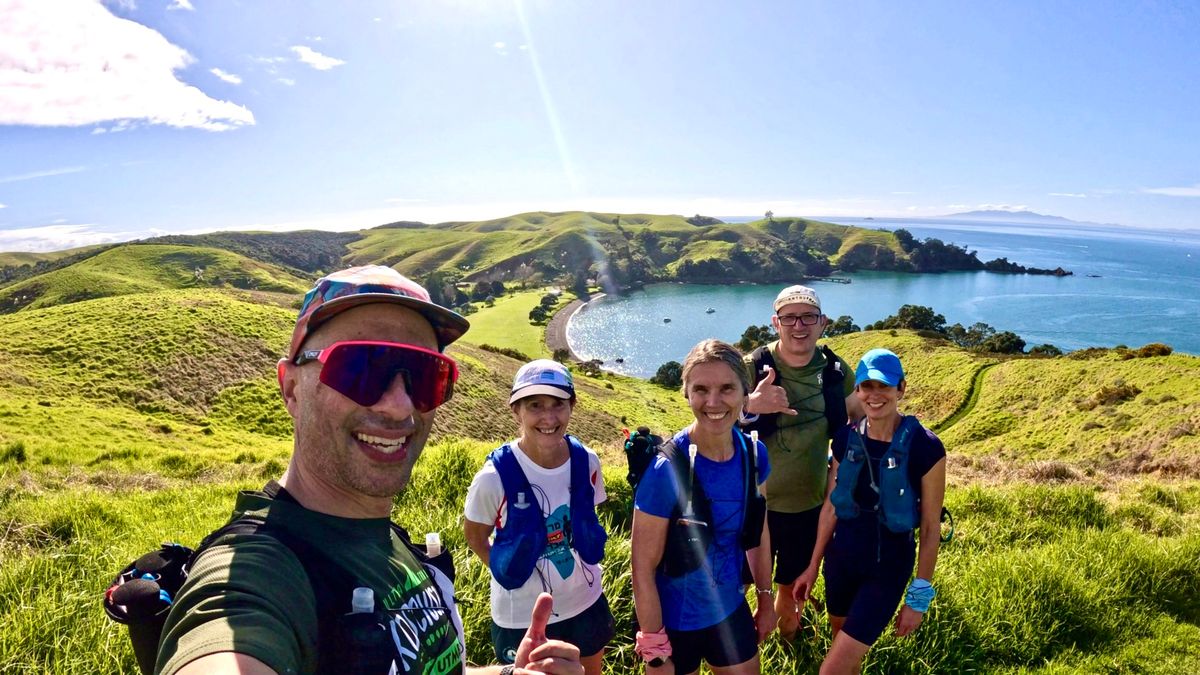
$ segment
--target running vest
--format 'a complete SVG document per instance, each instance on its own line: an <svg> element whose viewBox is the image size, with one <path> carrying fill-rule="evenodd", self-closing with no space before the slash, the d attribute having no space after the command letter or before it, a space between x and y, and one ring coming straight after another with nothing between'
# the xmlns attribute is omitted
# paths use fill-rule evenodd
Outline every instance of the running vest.
<svg viewBox="0 0 1200 675"><path fill-rule="evenodd" d="M702 483L694 478L687 451L679 447L679 435L660 446L659 453L669 461L679 484L678 500L672 511L662 558L658 568L666 577L679 577L698 569L704 562L713 537L712 503L705 493ZM739 543L742 550L751 550L760 544L767 501L757 488L757 447L752 448L747 436L735 430L735 435L742 450L742 468L744 495ZM750 571L747 563L743 560L742 581L746 583ZM691 497L692 513L687 513L688 498Z"/></svg>
<svg viewBox="0 0 1200 675"><path fill-rule="evenodd" d="M828 346L822 345L818 348L826 356L826 363L819 378L823 396L828 438L832 438L840 427L846 424L847 414L843 384L846 375L843 371L841 361ZM778 368L768 345L762 345L750 354L754 370L753 374L755 387L764 378L763 367L768 366L775 370L778 379ZM742 425L747 430L757 430L763 439L778 429L780 413L760 414L754 421Z"/></svg>
<svg viewBox="0 0 1200 675"><path fill-rule="evenodd" d="M909 452L914 434L921 433L923 429L915 417L904 415L894 433L889 447L879 462L879 477L875 476L870 464L863 437L866 433L866 418L862 420L851 429L848 435L846 453L838 467L835 487L830 497L838 519L853 519L860 516L860 508L854 497L856 488L865 467L872 485L879 494L879 501L875 509L881 524L893 533L911 533L919 524L918 503L908 477Z"/></svg>
<svg viewBox="0 0 1200 675"><path fill-rule="evenodd" d="M505 526L497 530L490 552L489 567L494 578L504 589L513 590L522 587L532 574L536 564L545 551L547 540L545 518L533 490L510 445L506 443L488 456L501 479L505 495L507 518ZM590 466L587 452L575 436L566 435L570 456L570 518L566 534L569 546L577 552L584 563L597 564L603 559L607 534L599 522L595 509L595 494L590 478Z"/></svg>

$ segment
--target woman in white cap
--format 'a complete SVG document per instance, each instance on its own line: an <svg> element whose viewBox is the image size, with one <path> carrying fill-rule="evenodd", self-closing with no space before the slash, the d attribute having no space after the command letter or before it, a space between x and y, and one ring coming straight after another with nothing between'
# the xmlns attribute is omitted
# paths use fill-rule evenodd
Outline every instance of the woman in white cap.
<svg viewBox="0 0 1200 675"><path fill-rule="evenodd" d="M842 427L833 440L832 477L820 517L817 543L809 566L801 575L793 588L797 601L808 599L823 556L827 606L834 640L821 668L823 674L858 673L863 658L894 617L896 636L905 637L917 630L935 594L932 582L938 553L946 471L945 448L936 435L920 426L915 417L898 412L907 384L899 357L887 349L873 349L863 356L856 369L855 392L866 414L854 424ZM919 549L913 532L919 527Z"/></svg>
<svg viewBox="0 0 1200 675"><path fill-rule="evenodd" d="M465 504L465 534L469 546L491 570L491 632L495 653L502 663L511 664L529 623L530 612L538 595L546 591L554 596L554 613L546 630L548 637L577 645L587 675L600 675L603 651L615 632L614 620L601 587L601 566L606 536L594 509L606 496L598 455L566 432L576 398L571 373L559 362L543 359L524 364L515 377L509 402L520 436L494 450L471 482Z"/></svg>

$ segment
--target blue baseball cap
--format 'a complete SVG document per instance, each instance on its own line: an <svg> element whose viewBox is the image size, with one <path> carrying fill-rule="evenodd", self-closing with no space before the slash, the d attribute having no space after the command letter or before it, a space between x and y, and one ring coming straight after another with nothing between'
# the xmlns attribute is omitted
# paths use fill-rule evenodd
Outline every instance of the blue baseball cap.
<svg viewBox="0 0 1200 675"><path fill-rule="evenodd" d="M877 348L869 351L862 357L856 368L856 374L855 387L868 380L880 381L889 386L898 386L905 378L904 371L899 358L896 354L887 349Z"/></svg>
<svg viewBox="0 0 1200 675"><path fill-rule="evenodd" d="M523 398L535 395L542 394L564 399L574 400L576 397L571 374L561 363L547 359L539 359L530 362L521 367L515 376L509 401L510 405Z"/></svg>

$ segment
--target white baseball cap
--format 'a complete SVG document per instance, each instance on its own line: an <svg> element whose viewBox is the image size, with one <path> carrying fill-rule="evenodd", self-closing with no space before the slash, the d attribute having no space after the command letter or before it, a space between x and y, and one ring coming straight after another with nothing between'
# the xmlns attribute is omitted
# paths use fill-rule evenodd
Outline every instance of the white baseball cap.
<svg viewBox="0 0 1200 675"><path fill-rule="evenodd" d="M790 304L806 304L811 305L820 310L821 306L820 300L817 294L812 288L801 285L793 285L782 290L777 296L773 304L774 311L778 312L781 308Z"/></svg>

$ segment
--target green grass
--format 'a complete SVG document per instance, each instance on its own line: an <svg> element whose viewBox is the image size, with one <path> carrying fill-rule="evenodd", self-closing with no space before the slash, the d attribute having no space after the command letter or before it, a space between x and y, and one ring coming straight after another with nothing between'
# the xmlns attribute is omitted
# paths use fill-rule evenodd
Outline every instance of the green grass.
<svg viewBox="0 0 1200 675"><path fill-rule="evenodd" d="M528 319L529 312L540 303L541 298L546 294L546 288L516 292L497 298L493 307L485 307L470 315L471 328L463 338L464 342L476 345L487 345L518 350L532 359L551 357L544 340L545 326L531 324Z"/></svg>
<svg viewBox="0 0 1200 675"><path fill-rule="evenodd" d="M915 639L898 640L888 632L868 656L865 673L978 672L1197 672L1200 656L1200 482L1164 484L1124 481L1095 486L1015 485L952 490L947 497L958 524L958 537L941 551L936 582L940 594ZM260 486L267 476L257 474L156 478L130 471L122 481L78 483L45 475L0 473L0 661L10 673L90 673L132 669L132 655L121 627L108 621L99 607L100 594L114 573L128 561L168 539L192 544L225 520L236 490ZM487 571L467 551L459 517L464 492L491 444L448 439L425 451L409 488L398 500L394 517L414 533L438 531L455 554L470 657L475 662L490 661ZM610 534L603 579L617 619L617 635L606 659L606 671L621 675L639 672L632 650L632 606L629 582L629 490L622 479L624 467L610 462L604 470L610 497L601 514ZM764 672L813 672L830 639L825 621L811 613L817 624L795 648L782 646L774 636L763 646ZM1143 519L1147 513L1171 520L1170 533L1147 531Z"/></svg>

